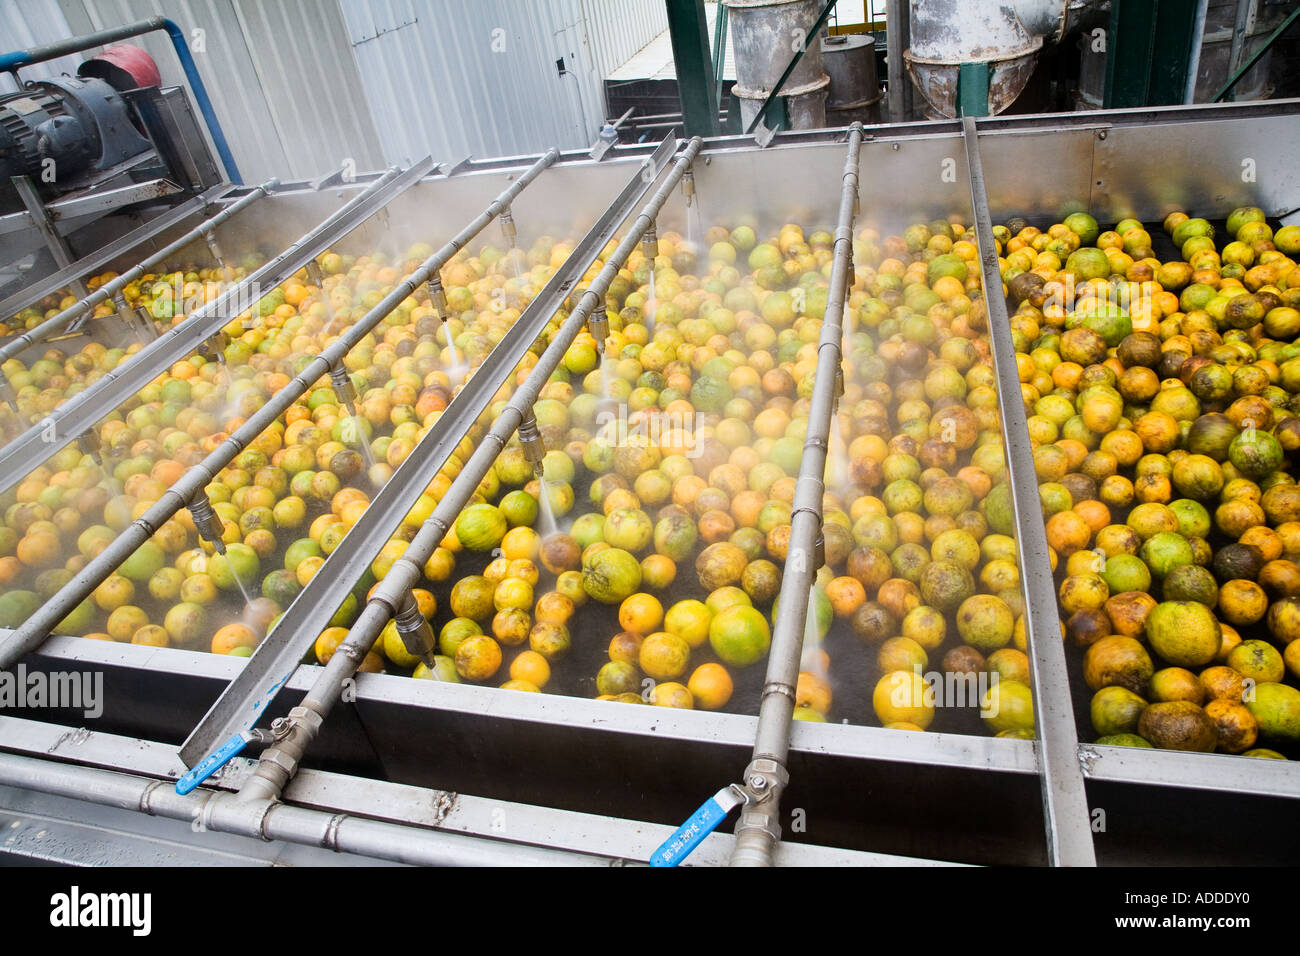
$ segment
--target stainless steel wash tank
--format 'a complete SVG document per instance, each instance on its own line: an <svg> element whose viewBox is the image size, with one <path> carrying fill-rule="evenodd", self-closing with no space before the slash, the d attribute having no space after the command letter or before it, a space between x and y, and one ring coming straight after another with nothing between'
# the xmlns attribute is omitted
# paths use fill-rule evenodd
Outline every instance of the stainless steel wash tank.
<svg viewBox="0 0 1300 956"><path fill-rule="evenodd" d="M420 796L436 790L482 811L465 830L479 836L627 859L655 843L744 767L756 728L754 716L686 712L360 673L352 700L335 709L286 798L291 802L429 825ZM1235 206L1251 203L1284 220L1300 206L1300 173L1289 159L1300 144L1300 100L1281 103L980 120L976 147L984 163L974 202L961 124L948 122L869 127L862 149L859 226L889 230L951 214L978 218L984 203L993 223L1018 214L1043 227L1075 209L1086 209L1105 225L1127 216L1156 222L1174 208L1220 220ZM965 863L1056 863L1047 834L1080 821L1045 822L1039 742L957 733L897 733L866 725L794 724L788 790L782 805L783 862L815 862L815 846ZM1300 840L1288 823L1300 794L1300 771L1291 763L1080 745L1065 756L1085 787L1093 824L1088 835L1099 863L1281 862L1294 859ZM107 698L101 720L44 711L0 713L0 750L163 777L178 772L174 751L241 667L241 661L206 654L54 637L25 661L29 668L103 671ZM782 135L765 151L740 136L708 140L693 169L705 223L755 217L764 227L787 221L826 227L833 223L844 132L831 130ZM338 245L366 249L449 235L531 162L531 158L474 163L429 177L406 191L399 207L370 217ZM600 164L565 153L549 172L551 187L521 194L513 209L521 237L579 234L597 221L606 203L649 149L622 147ZM223 246L278 248L333 209L339 198L291 183L224 228ZM1086 712L1087 696L1076 674L1035 672L1036 692L1060 702L1071 726ZM1248 848L1205 822L1222 818L1229 806L1279 835L1272 846ZM304 692L318 668L303 665L265 716L284 714ZM660 229L686 230L685 205L677 192L659 216ZM1035 476L1019 472L1012 457L1013 480L1033 489ZM509 807L509 826L499 827L492 807ZM228 786L240 773L239 762L212 786ZM1056 634L1035 630L1030 647ZM382 780L422 790L383 789ZM85 725L90 736L66 732Z"/></svg>

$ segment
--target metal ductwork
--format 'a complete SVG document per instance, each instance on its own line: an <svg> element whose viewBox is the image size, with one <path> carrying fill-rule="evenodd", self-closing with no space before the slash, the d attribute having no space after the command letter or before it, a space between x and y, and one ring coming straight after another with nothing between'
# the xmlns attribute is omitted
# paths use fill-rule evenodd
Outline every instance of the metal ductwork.
<svg viewBox="0 0 1300 956"><path fill-rule="evenodd" d="M1027 84L1044 44L1058 42L1084 14L1104 4L1102 0L910 0L910 48L903 53L911 79L926 100L928 111L935 117L953 118L956 114L958 76L961 63L988 63L990 68L988 111L997 114L1011 105Z"/></svg>

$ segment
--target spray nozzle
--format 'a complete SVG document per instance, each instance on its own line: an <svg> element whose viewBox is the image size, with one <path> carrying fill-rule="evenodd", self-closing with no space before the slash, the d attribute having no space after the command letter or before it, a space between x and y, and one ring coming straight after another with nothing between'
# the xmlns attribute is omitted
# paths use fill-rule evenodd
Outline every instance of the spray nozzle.
<svg viewBox="0 0 1300 956"><path fill-rule="evenodd" d="M94 428L90 428L77 437L77 443L84 454L88 454L98 459L102 457L103 447L98 433Z"/></svg>
<svg viewBox="0 0 1300 956"><path fill-rule="evenodd" d="M431 625L421 612L414 594L408 590L394 616L397 632L408 652L424 661L427 665L432 666L435 646L435 636Z"/></svg>
<svg viewBox="0 0 1300 956"><path fill-rule="evenodd" d="M198 346L197 354L206 359L216 358L224 362L225 350L230 345L230 336L223 331L219 331Z"/></svg>
<svg viewBox="0 0 1300 956"><path fill-rule="evenodd" d="M426 286L431 305L436 310L439 317L444 317L447 310L447 302L444 290L439 277L435 276L429 279Z"/></svg>
<svg viewBox="0 0 1300 956"><path fill-rule="evenodd" d="M210 253L220 269L225 270L226 266L225 260L220 246L213 230L209 230L205 233L204 240L206 245Z"/></svg>
<svg viewBox="0 0 1300 956"><path fill-rule="evenodd" d="M508 207L500 216L500 220L503 233L510 247L513 248L516 244L517 232L511 211Z"/></svg>
<svg viewBox="0 0 1300 956"><path fill-rule="evenodd" d="M357 399L357 391L343 365L339 363L331 367L329 372L332 386L341 403L347 406L351 414L355 415L354 407Z"/></svg>
<svg viewBox="0 0 1300 956"><path fill-rule="evenodd" d="M324 274L320 264L314 259L310 259L306 265L306 270L309 282L318 288L323 289L324 281Z"/></svg>
<svg viewBox="0 0 1300 956"><path fill-rule="evenodd" d="M531 407L527 412L518 429L519 439L526 458L532 465L535 473L539 478L543 477L543 463L545 450L537 423Z"/></svg>
<svg viewBox="0 0 1300 956"><path fill-rule="evenodd" d="M588 331L595 341L598 352L603 356L606 346L606 340L610 333L610 327L606 305L602 304L594 308L588 316L587 325Z"/></svg>
<svg viewBox="0 0 1300 956"><path fill-rule="evenodd" d="M685 204L688 208L693 205L696 193L694 176L692 168L688 168L683 174L682 183L682 189L685 200Z"/></svg>
<svg viewBox="0 0 1300 956"><path fill-rule="evenodd" d="M221 518L216 514L210 501L205 493L199 492L190 503L188 507L199 535L205 540L212 544L217 552L224 555L226 551L223 535L224 531L224 524Z"/></svg>
<svg viewBox="0 0 1300 956"><path fill-rule="evenodd" d="M648 261L653 269L654 260L658 254L658 241L656 227L653 222L643 235L641 242L641 250L643 255Z"/></svg>

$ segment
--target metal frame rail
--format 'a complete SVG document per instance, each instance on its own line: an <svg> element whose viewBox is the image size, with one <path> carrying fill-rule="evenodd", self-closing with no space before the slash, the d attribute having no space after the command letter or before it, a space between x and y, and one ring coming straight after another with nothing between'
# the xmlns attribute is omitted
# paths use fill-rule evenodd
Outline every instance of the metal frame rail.
<svg viewBox="0 0 1300 956"><path fill-rule="evenodd" d="M1027 638L1032 661L1033 700L1038 738L1036 742L1049 860L1054 865L1095 866L1088 802L1076 751L1078 742L1051 567L1024 407L1020 397L1019 380L986 190L975 117L966 116L961 123L983 281L988 330L1000 390L999 407L1025 594Z"/></svg>
<svg viewBox="0 0 1300 956"><path fill-rule="evenodd" d="M37 464L69 444L172 364L187 357L231 321L230 307L241 302L245 308L250 289L274 288L421 179L434 163L429 157L402 173L394 168L251 275L143 348L134 356L48 414L45 419L0 449L0 491L13 487Z"/></svg>
<svg viewBox="0 0 1300 956"><path fill-rule="evenodd" d="M103 266L197 214L210 215L232 189L232 184L222 182L197 196L193 196L69 265L24 287L0 302L0 317L11 316L43 298L64 288L74 281L93 273Z"/></svg>

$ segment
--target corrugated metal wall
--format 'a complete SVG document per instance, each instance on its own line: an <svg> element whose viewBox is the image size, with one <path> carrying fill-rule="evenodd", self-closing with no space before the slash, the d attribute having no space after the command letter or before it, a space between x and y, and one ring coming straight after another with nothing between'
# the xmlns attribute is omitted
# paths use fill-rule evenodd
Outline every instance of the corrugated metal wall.
<svg viewBox="0 0 1300 956"><path fill-rule="evenodd" d="M575 147L591 144L605 115L603 77L667 27L664 0L77 0L0 0L5 51L159 15L171 17L190 35L194 57L245 180L312 177L334 169L350 157L361 171L432 154L438 160L536 153L552 145ZM156 33L138 41L155 57L166 83L183 85L183 76L166 36ZM76 70L77 56L51 69L31 68L30 76ZM558 74L555 62L563 57L566 73Z"/></svg>
<svg viewBox="0 0 1300 956"><path fill-rule="evenodd" d="M552 145L575 148L593 142L605 113L602 77L666 27L666 10L662 0L365 0L339 0L387 157L393 159L431 150L440 157L511 155L541 151ZM561 76L555 62L563 57L566 72Z"/></svg>
<svg viewBox="0 0 1300 956"><path fill-rule="evenodd" d="M382 154L374 145L376 134L345 39L335 0L298 0L264 3L257 0L59 0L72 33L80 34L158 15L170 17L187 33L195 60L245 181L260 181L275 175L284 179L313 177L338 167L345 147L361 169L383 166ZM167 37L156 32L139 42L158 62L165 83L184 85L184 77Z"/></svg>
<svg viewBox="0 0 1300 956"><path fill-rule="evenodd" d="M50 43L68 36L69 29L57 0L0 0L0 53ZM37 64L23 71L21 75L26 80L39 80L75 71L81 60L79 56L66 56L43 64ZM0 74L0 93L16 92L17 86L10 74Z"/></svg>

